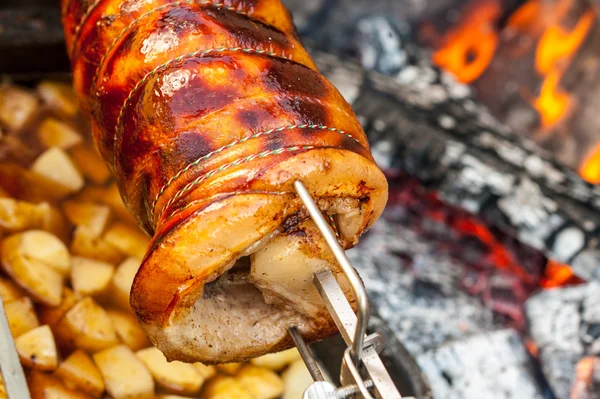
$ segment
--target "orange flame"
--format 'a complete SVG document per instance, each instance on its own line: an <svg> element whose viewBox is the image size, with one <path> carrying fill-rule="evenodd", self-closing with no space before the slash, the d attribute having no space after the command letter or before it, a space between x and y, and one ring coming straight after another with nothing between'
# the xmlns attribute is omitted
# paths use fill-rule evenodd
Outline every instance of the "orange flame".
<svg viewBox="0 0 600 399"><path fill-rule="evenodd" d="M568 285L572 285L581 283L582 281L579 277L575 276L570 266L553 261L549 260L546 266L545 273L540 285L544 288L551 288L563 286Z"/></svg>
<svg viewBox="0 0 600 399"><path fill-rule="evenodd" d="M583 179L593 184L600 184L600 143L585 159L580 167L579 172Z"/></svg>
<svg viewBox="0 0 600 399"><path fill-rule="evenodd" d="M543 34L538 44L536 54L536 70L544 78L538 98L533 102L541 117L542 128L548 128L553 126L565 116L569 108L571 101L570 95L559 88L560 80L589 32L594 22L595 16L592 10L588 10L579 20L571 31L566 30L558 24L550 26Z"/></svg>
<svg viewBox="0 0 600 399"><path fill-rule="evenodd" d="M464 83L470 83L477 79L485 70L493 59L498 43L498 32L495 24L501 15L501 6L495 1L487 1L483 2L477 2L477 6L470 12L466 12L464 17L457 25L444 35L441 45L433 55L433 62L438 66L447 70L455 75L458 80Z"/></svg>

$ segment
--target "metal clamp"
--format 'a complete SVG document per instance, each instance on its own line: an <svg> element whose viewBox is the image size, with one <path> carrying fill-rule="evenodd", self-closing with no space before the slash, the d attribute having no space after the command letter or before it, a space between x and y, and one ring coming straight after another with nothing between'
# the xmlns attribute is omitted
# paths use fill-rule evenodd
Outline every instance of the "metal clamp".
<svg viewBox="0 0 600 399"><path fill-rule="evenodd" d="M332 272L324 271L315 274L314 283L348 347L343 358L340 378L343 388L337 388L324 381L314 357L295 328L289 330L315 383L305 392L304 399L332 399L353 397L358 394L365 399L399 399L401 396L380 358L379 354L383 348L383 337L377 333L366 336L369 313L368 297L358 274L352 266L331 227L312 198L305 186L299 180L293 184L298 194L342 269L350 284L357 302L357 315L353 310Z"/></svg>

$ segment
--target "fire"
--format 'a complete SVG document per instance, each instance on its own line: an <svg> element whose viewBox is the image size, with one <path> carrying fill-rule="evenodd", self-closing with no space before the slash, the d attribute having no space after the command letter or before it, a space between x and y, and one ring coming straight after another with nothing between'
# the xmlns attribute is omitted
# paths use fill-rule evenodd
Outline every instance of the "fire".
<svg viewBox="0 0 600 399"><path fill-rule="evenodd" d="M481 1L471 12L465 12L464 16L458 24L445 34L438 49L433 56L433 61L436 65L449 71L455 75L458 80L464 83L470 83L477 79L485 70L493 59L498 43L498 31L495 25L501 15L501 6L495 1Z"/></svg>
<svg viewBox="0 0 600 399"><path fill-rule="evenodd" d="M579 172L583 179L593 184L600 184L600 143L585 159L580 167Z"/></svg>
<svg viewBox="0 0 600 399"><path fill-rule="evenodd" d="M557 23L550 26L543 34L538 44L536 54L536 70L544 78L539 95L533 102L541 117L541 128L546 129L551 127L561 120L568 111L571 101L570 95L559 88L560 80L589 32L594 22L595 16L591 9L581 17L572 30L568 31Z"/></svg>
<svg viewBox="0 0 600 399"><path fill-rule="evenodd" d="M542 83L539 96L535 99L533 104L540 114L542 127L547 128L556 124L564 115L568 109L571 101L570 95L559 88L559 83L563 73L556 71L551 71L546 77Z"/></svg>
<svg viewBox="0 0 600 399"><path fill-rule="evenodd" d="M574 274L571 268L567 265L555 262L556 261L549 260L546 266L545 273L544 277L541 282L541 286L544 288L551 288L569 285L574 285L579 284L583 281Z"/></svg>

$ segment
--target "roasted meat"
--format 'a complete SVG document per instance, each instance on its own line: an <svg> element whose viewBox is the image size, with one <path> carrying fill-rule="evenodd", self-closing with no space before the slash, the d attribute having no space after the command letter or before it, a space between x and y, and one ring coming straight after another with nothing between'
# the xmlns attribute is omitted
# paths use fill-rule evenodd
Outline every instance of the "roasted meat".
<svg viewBox="0 0 600 399"><path fill-rule="evenodd" d="M368 142L353 111L334 86L321 75L298 39L290 14L278 0L95 0L63 0L63 21L76 87L82 108L90 115L95 143L116 178L125 203L138 222L153 238L131 290L131 306L152 342L171 359L212 363L239 361L291 346L287 328L295 325L307 340L323 339L337 331L311 281L313 272L331 268L352 301L348 286L330 252L293 189L294 182L300 179L338 230L340 241L346 249L356 244L360 235L379 218L387 199L387 182L370 155Z"/></svg>

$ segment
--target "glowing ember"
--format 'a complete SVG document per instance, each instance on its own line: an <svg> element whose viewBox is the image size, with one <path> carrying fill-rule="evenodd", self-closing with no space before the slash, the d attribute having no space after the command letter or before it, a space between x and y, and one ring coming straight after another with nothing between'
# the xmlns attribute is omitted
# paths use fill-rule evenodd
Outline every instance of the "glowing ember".
<svg viewBox="0 0 600 399"><path fill-rule="evenodd" d="M559 263L549 260L546 267L545 272L540 285L544 288L551 288L570 285L574 285L582 283L582 280L576 276L574 274L571 268L567 265Z"/></svg>
<svg viewBox="0 0 600 399"><path fill-rule="evenodd" d="M600 145L598 145L586 158L580 167L579 172L584 179L589 182L593 184L600 184Z"/></svg>
<svg viewBox="0 0 600 399"><path fill-rule="evenodd" d="M498 42L498 34L496 23L501 15L501 6L495 1L481 1L470 11L466 12L460 22L445 35L433 56L433 63L453 73L457 79L464 83L470 83L477 79L485 70L493 59Z"/></svg>

